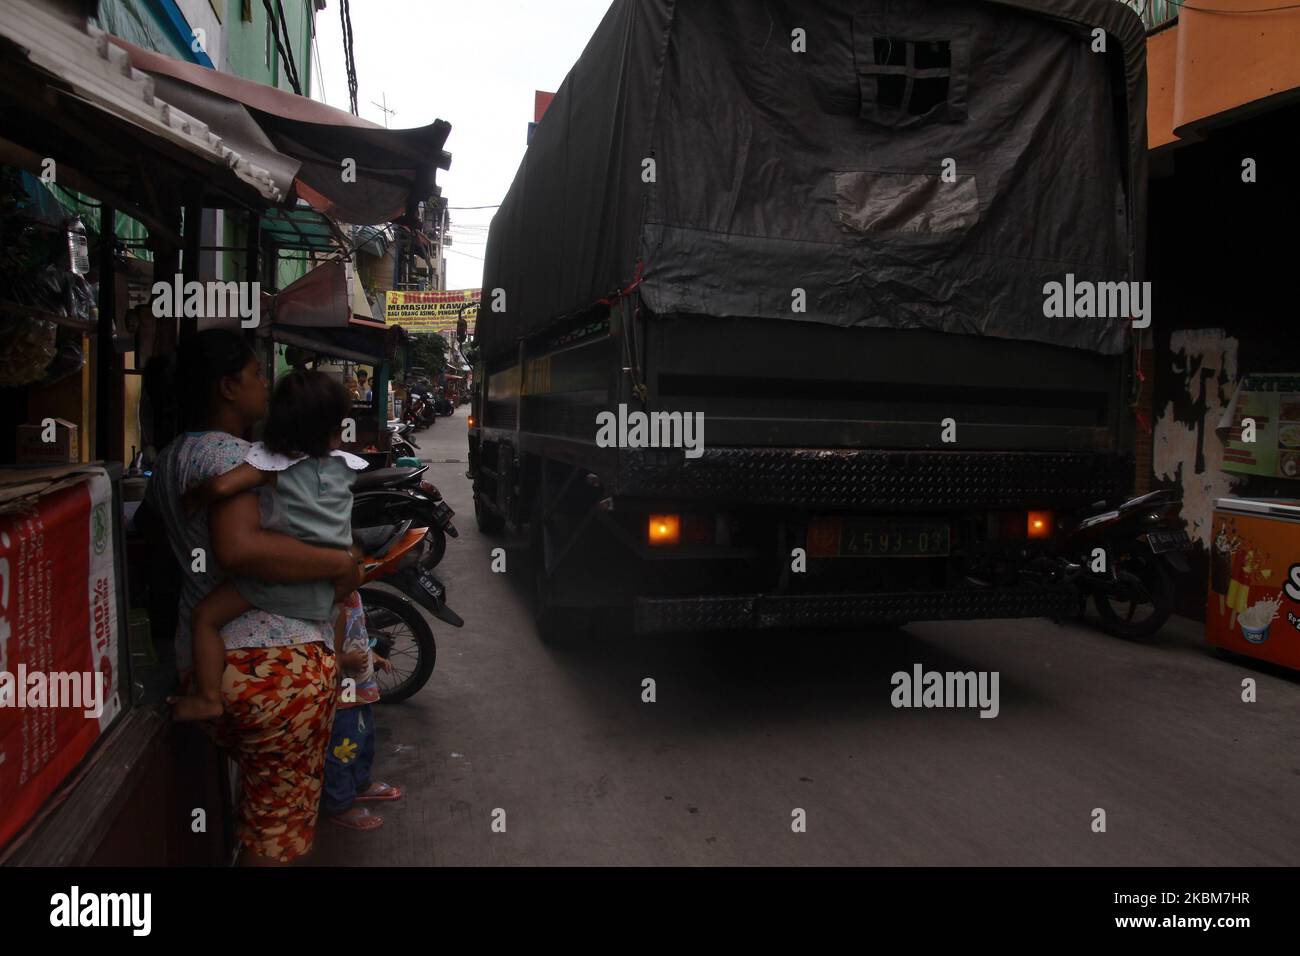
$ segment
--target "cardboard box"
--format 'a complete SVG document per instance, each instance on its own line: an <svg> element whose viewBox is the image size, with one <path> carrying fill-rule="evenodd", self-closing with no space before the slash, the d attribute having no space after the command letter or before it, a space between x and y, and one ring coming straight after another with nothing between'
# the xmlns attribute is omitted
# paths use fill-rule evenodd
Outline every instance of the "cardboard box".
<svg viewBox="0 0 1300 956"><path fill-rule="evenodd" d="M54 418L52 432L40 423L20 425L17 430L16 461L22 464L40 464L49 465L78 463L80 454L76 425L63 419ZM53 441L43 440L48 433Z"/></svg>

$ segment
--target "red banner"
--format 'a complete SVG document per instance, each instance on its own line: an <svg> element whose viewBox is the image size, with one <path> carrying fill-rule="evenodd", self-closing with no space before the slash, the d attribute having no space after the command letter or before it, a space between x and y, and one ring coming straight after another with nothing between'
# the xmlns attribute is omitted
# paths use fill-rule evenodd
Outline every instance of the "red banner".
<svg viewBox="0 0 1300 956"><path fill-rule="evenodd" d="M113 512L110 481L101 471L78 483L10 505L0 515L0 847L6 844L30 819L84 757L118 711L116 666L118 639L117 595L113 558Z"/></svg>

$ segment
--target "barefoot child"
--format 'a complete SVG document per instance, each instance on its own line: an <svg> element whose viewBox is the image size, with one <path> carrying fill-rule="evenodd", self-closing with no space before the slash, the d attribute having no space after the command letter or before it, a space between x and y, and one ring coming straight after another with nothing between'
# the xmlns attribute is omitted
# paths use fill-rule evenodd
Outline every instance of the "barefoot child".
<svg viewBox="0 0 1300 956"><path fill-rule="evenodd" d="M250 489L268 486L261 497L263 527L285 533L308 543L328 547L351 548L352 474L367 467L365 460L340 450L343 421L351 412L351 399L343 384L318 371L295 371L281 380L273 394L263 442L252 445L244 464L185 492L186 511ZM229 578L196 605L192 614L194 685L189 696L170 699L177 720L206 720L222 715L222 676L225 669L225 648L220 630L252 607L310 622L334 619L334 586L326 580L281 584L243 578ZM344 619L337 615L336 650L341 641Z"/></svg>

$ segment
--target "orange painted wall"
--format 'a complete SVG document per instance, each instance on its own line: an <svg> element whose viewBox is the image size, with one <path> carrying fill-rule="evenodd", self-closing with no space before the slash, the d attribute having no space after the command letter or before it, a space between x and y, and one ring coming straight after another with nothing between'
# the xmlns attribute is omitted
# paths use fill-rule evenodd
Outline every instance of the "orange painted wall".
<svg viewBox="0 0 1300 956"><path fill-rule="evenodd" d="M1148 36L1147 45L1148 83L1148 135L1149 149L1154 150L1179 140L1173 131L1178 26Z"/></svg>
<svg viewBox="0 0 1300 956"><path fill-rule="evenodd" d="M1200 0L1198 5L1225 12L1206 12L1183 8L1176 25L1148 37L1149 103L1148 107L1149 147L1155 149L1195 136L1196 128L1227 120L1234 110L1285 92L1300 90L1300 8L1260 14L1231 13L1227 11L1285 5L1281 0Z"/></svg>

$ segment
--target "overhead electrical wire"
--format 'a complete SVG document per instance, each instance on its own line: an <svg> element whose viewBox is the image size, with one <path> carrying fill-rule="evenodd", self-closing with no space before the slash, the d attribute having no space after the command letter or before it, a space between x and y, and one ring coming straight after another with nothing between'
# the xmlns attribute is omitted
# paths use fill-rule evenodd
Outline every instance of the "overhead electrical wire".
<svg viewBox="0 0 1300 956"><path fill-rule="evenodd" d="M321 102L328 104L325 92L326 83L324 79L318 37L313 24L311 40L311 50L314 60L318 87L320 92Z"/></svg>
<svg viewBox="0 0 1300 956"><path fill-rule="evenodd" d="M287 31L287 26L284 21L284 13L281 0L276 0L276 6L279 10L279 16L278 20L270 0L262 0L273 35L277 50L285 69L285 75L296 94L302 95L302 90Z"/></svg>
<svg viewBox="0 0 1300 956"><path fill-rule="evenodd" d="M354 116L358 115L358 85L355 66L352 25L351 21L349 0L340 0L340 11L344 48L345 64L350 103L350 111Z"/></svg>

